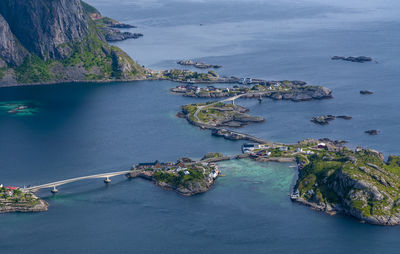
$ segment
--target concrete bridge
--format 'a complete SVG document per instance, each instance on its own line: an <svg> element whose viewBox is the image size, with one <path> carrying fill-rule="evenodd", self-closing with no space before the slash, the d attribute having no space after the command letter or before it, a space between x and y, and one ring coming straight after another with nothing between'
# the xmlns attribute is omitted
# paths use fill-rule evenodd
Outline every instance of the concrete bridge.
<svg viewBox="0 0 400 254"><path fill-rule="evenodd" d="M105 184L106 183L110 183L111 181L111 177L122 175L125 175L131 172L130 170L128 171L124 171L114 172L99 174L92 175L74 178L59 181L40 185L28 187L23 189L23 190L27 191L31 191L33 192L37 191L41 189L52 188L51 192L56 193L58 192L57 187L63 185L70 183L71 183L88 179L104 179Z"/></svg>
<svg viewBox="0 0 400 254"><path fill-rule="evenodd" d="M234 103L234 101L239 98L248 94L249 93L243 93L245 94L241 94L225 99L218 102L227 102L231 101L233 105Z"/></svg>

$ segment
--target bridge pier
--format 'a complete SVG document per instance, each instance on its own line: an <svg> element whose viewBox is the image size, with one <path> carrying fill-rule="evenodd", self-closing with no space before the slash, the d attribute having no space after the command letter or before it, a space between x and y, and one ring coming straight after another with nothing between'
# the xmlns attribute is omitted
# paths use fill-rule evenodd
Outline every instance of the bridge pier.
<svg viewBox="0 0 400 254"><path fill-rule="evenodd" d="M232 105L235 105L235 101L234 103L235 100L232 100Z"/></svg>
<svg viewBox="0 0 400 254"><path fill-rule="evenodd" d="M53 189L51 191L53 194L58 193L58 188L57 190L56 186L53 186Z"/></svg>
<svg viewBox="0 0 400 254"><path fill-rule="evenodd" d="M110 180L108 176L104 181L106 184L110 183L111 182L111 178Z"/></svg>

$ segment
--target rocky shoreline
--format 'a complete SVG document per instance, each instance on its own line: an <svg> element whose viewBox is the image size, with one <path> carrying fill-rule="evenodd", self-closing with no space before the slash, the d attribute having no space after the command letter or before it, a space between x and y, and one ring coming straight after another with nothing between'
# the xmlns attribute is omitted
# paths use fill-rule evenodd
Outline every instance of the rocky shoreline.
<svg viewBox="0 0 400 254"><path fill-rule="evenodd" d="M34 205L30 207L25 206L21 205L16 205L16 204L0 206L0 213L24 213L43 212L48 211L48 208L49 206L47 202L43 200L38 200L38 202Z"/></svg>
<svg viewBox="0 0 400 254"><path fill-rule="evenodd" d="M39 198L32 193L23 191L16 187L5 187L1 186L0 189L1 194L0 203L0 213L21 213L40 212L47 211L49 206L47 202Z"/></svg>
<svg viewBox="0 0 400 254"><path fill-rule="evenodd" d="M265 81L262 84L258 83L252 87L244 86L235 86L232 88L218 88L213 86L201 87L190 84L178 86L171 89L173 93L188 97L199 98L226 98L241 95L241 98L254 98L259 99L266 98L270 98L274 100L289 100L297 102L332 98L332 91L326 87L318 86L309 86L304 83L300 84L296 83L298 81Z"/></svg>

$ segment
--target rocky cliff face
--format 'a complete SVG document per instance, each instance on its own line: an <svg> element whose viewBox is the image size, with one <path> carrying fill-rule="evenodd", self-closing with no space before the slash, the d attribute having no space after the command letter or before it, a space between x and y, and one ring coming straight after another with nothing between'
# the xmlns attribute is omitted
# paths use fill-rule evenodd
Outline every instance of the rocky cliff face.
<svg viewBox="0 0 400 254"><path fill-rule="evenodd" d="M4 17L0 15L0 68L6 67L6 63L12 66L16 66L21 65L23 61L27 54L26 50L22 48L13 35L9 26Z"/></svg>
<svg viewBox="0 0 400 254"><path fill-rule="evenodd" d="M81 5L79 0L55 0L49 1L27 0L2 0L0 3L0 12L6 19L13 33L27 50L39 56L45 60L54 59L63 59L70 56L72 50L71 45L66 44L80 41L89 34L88 18Z"/></svg>

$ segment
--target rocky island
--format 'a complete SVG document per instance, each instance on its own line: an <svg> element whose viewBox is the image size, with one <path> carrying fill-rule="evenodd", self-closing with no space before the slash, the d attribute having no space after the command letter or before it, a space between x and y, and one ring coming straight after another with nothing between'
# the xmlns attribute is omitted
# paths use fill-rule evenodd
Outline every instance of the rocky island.
<svg viewBox="0 0 400 254"><path fill-rule="evenodd" d="M244 107L232 104L226 104L222 102L218 102L214 103L208 102L210 103L199 103L187 105L182 107L182 112L184 117L191 123L202 128L232 127L241 127L250 123L256 123L263 122L266 120L261 117L251 116L245 113L250 110Z"/></svg>
<svg viewBox="0 0 400 254"><path fill-rule="evenodd" d="M152 163L141 163L133 166L131 171L128 175L129 178L134 178L139 177L148 180L153 181L156 185L169 190L173 190L180 194L187 196L190 196L208 191L212 186L215 180L219 176L220 172L216 164L204 161L196 162L190 159L183 158L174 163L161 163L157 161Z"/></svg>
<svg viewBox="0 0 400 254"><path fill-rule="evenodd" d="M316 124L322 125L326 125L330 123L329 122L334 120L338 118L341 119L347 120L351 120L352 118L351 116L343 115L336 116L334 115L324 115L322 116L313 117L310 121Z"/></svg>
<svg viewBox="0 0 400 254"><path fill-rule="evenodd" d="M265 143L266 141L247 134L223 128L224 127L229 127L238 128L251 123L258 123L263 122L266 120L260 117L247 115L248 109L243 107L232 104L226 104L223 102L209 102L205 103L199 103L182 106L182 111L177 114L178 117L185 118L190 123L203 129L211 130L211 134L214 136L222 137L229 140L247 140L259 143Z"/></svg>
<svg viewBox="0 0 400 254"><path fill-rule="evenodd" d="M0 185L0 213L17 212L40 212L48 210L48 204L44 201L40 199L30 192L26 192L17 187L13 187Z"/></svg>
<svg viewBox="0 0 400 254"><path fill-rule="evenodd" d="M217 69L223 67L220 65L216 65L206 64L202 62L196 62L192 60L181 60L177 62L177 64L185 66L192 66L196 68L203 69L207 69L212 68Z"/></svg>
<svg viewBox="0 0 400 254"><path fill-rule="evenodd" d="M201 87L190 84L182 85L171 89L172 92L183 96L198 98L222 98L231 97L239 95L243 95L242 98L255 98L259 99L266 98L270 98L276 100L289 100L298 102L311 100L333 98L332 93L330 89L320 86L308 86L305 82L297 81L274 81L252 80L252 88L246 85L222 88L218 88L213 86ZM236 82L240 82L239 78Z"/></svg>
<svg viewBox="0 0 400 254"><path fill-rule="evenodd" d="M374 129L370 130L365 131L366 134L373 135L378 135L379 133L379 131Z"/></svg>
<svg viewBox="0 0 400 254"><path fill-rule="evenodd" d="M373 59L371 57L363 56L356 57L348 56L350 57L338 56L334 56L330 59L335 60L340 60L354 62L362 63L367 62L371 62Z"/></svg>

